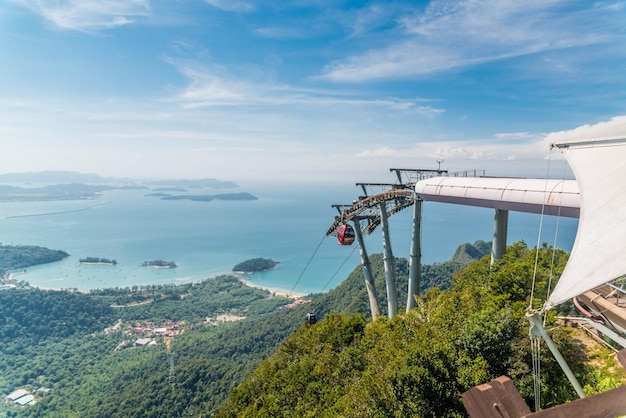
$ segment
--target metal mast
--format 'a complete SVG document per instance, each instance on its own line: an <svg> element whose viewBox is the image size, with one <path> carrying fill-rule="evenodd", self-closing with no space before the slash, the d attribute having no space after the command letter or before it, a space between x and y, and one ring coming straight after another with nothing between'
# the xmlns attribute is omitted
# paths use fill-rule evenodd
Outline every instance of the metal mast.
<svg viewBox="0 0 626 418"><path fill-rule="evenodd" d="M351 221L354 223L361 254L361 264L363 268L373 319L377 318L379 314L379 308L376 291L370 265L362 235L372 233L378 225L382 225L384 260L388 305L388 317L393 318L397 313L397 293L393 253L391 248L388 217L414 204L413 223L413 234L410 252L410 265L408 289L407 311L415 306L415 297L419 295L421 256L421 218L422 202L415 196L414 187L416 182L423 179L436 176L447 175L447 170L411 169L403 169L391 168L390 172L395 172L398 183L356 183L362 188L363 194L350 205L332 205L339 210L339 214L325 235L336 235L338 227ZM383 187L388 189L373 195L368 195L368 187Z"/></svg>

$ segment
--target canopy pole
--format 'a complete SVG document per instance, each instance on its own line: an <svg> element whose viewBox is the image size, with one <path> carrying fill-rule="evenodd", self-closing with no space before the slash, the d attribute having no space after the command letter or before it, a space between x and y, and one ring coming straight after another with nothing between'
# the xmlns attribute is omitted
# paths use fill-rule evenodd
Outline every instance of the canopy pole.
<svg viewBox="0 0 626 418"><path fill-rule="evenodd" d="M530 322L530 335L537 336L543 338L553 355L570 382L581 400L586 397L580 384L556 346L547 333L537 312L528 310L526 313L525 318Z"/></svg>

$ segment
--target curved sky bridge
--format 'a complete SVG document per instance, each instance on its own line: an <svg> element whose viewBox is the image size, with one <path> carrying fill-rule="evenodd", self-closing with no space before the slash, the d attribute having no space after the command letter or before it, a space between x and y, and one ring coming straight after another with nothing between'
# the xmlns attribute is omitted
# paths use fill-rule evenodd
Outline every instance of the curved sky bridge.
<svg viewBox="0 0 626 418"><path fill-rule="evenodd" d="M450 173L446 170L402 169L390 169L398 177L398 183L357 183L364 193L350 205L332 205L340 212L325 235L335 235L342 224L353 223L360 252L363 271L370 301L371 312L374 319L379 316L378 298L362 234L371 234L378 226L382 225L384 263L388 304L388 317L394 317L397 313L397 301L392 252L389 238L388 217L413 205L413 228L409 263L410 267L408 297L406 307L407 312L415 305L415 298L419 293L421 254L421 223L422 201L432 201L490 208L495 210L492 249L492 263L505 253L509 211L516 211L578 218L580 213L580 194L575 180L534 179L486 177L484 170L473 170ZM367 194L373 187L383 191L373 194Z"/></svg>

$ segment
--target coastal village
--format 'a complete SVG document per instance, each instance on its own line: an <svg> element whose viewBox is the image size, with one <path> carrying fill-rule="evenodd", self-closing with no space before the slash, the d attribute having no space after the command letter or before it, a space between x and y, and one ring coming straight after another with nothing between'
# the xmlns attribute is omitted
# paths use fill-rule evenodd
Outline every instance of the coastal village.
<svg viewBox="0 0 626 418"><path fill-rule="evenodd" d="M139 321L129 322L119 319L112 325L101 330L105 334L121 335L121 340L113 351L118 351L128 349L140 349L164 345L169 354L172 340L196 325L218 326L225 323L243 320L247 317L233 313L224 312L213 316L208 316L200 323L192 323L182 320L177 321L167 320L161 322L145 321ZM12 404L18 407L27 407L35 404L51 392L51 388L29 385L16 388L3 398L6 404ZM27 282L18 280L19 273L13 272L2 276L0 282L0 290L8 291L30 287ZM272 268L279 264L273 260L257 259L246 261L253 266L247 266L248 269L254 270ZM84 264L116 264L115 260L104 259L92 257L79 260ZM176 263L157 260L150 262L146 262L142 265L160 268L169 268L176 267ZM280 311L290 309L312 301L297 297L292 302L279 307ZM152 303L156 300L152 298L139 302L132 302L128 304L111 304L112 308L125 308ZM257 287L241 276L242 271L236 271L239 281L249 287ZM272 294L288 297L294 297L284 292L272 288ZM243 262L239 267L243 271L245 266Z"/></svg>

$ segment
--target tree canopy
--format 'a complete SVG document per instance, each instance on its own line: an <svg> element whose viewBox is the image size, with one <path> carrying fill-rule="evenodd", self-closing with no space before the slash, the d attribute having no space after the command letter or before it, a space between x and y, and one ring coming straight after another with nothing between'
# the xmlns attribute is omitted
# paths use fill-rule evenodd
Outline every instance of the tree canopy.
<svg viewBox="0 0 626 418"><path fill-rule="evenodd" d="M527 401L531 401L533 393L531 351L527 324L522 317L530 301L535 259L537 253L536 303L540 303L545 296L548 281L552 275L558 276L564 267L567 255L562 251L545 247L536 253L521 242L511 246L504 258L491 267L489 256L472 264L465 270L456 274L451 288L443 291L434 287L419 298L417 307L393 319L382 318L369 324L361 313L350 315L330 313L323 321L311 326L304 325L283 342L275 354L269 358L231 394L218 416L223 417L281 416L289 417L382 416L458 417L466 415L459 398L464 391L502 375L511 377ZM574 391L547 349L542 349L542 401L545 407L576 398ZM583 384L593 385L598 383L591 369L584 365L584 352L569 338L566 329L557 329L552 332L553 338Z"/></svg>
<svg viewBox="0 0 626 418"><path fill-rule="evenodd" d="M232 270L235 272L256 272L269 270L279 264L278 262L271 259L261 258L254 258L241 262L234 266Z"/></svg>
<svg viewBox="0 0 626 418"><path fill-rule="evenodd" d="M0 245L0 277L7 272L21 269L36 265L59 261L69 256L66 252L58 250L52 250L44 247L34 246Z"/></svg>
<svg viewBox="0 0 626 418"><path fill-rule="evenodd" d="M51 389L38 397L38 404L23 408L0 402L0 416L93 417L252 416L464 416L459 395L469 388L503 374L510 376L528 402L532 398L533 388L527 325L522 318L529 301L536 252L520 242L509 247L504 258L491 267L487 256L463 269L464 262L457 260L423 268L422 293L416 308L391 320L383 317L371 323L360 265L340 286L327 293L308 296L303 304L243 285L236 277L223 276L192 284L136 286L129 288L100 289L87 293L17 289L0 291L0 371L0 391L5 394L22 387L35 393L39 388ZM614 387L620 382L584 364L585 355L564 329L554 329L552 336L589 393ZM574 397L573 391L549 353L542 351L543 406L549 406ZM540 306L549 277L559 275L568 255L544 246L539 252L534 306ZM383 311L385 307L383 255L374 253L370 258ZM408 261L395 259L400 300L406 300ZM157 335L153 330L173 324L180 333L172 336ZM133 348L134 340L149 336L157 345ZM305 313L315 311L319 323L306 326ZM232 322L219 322L218 317L236 319ZM469 246L463 254L474 253Z"/></svg>

